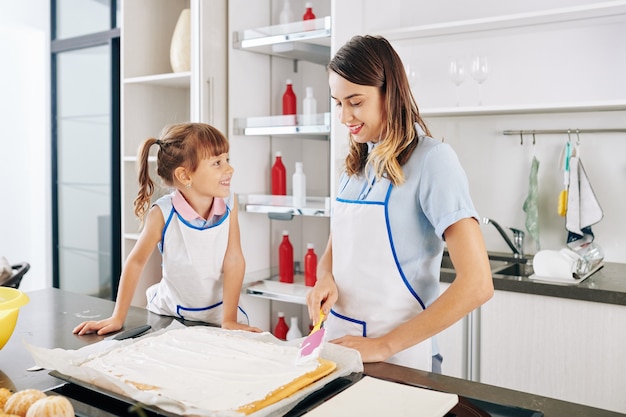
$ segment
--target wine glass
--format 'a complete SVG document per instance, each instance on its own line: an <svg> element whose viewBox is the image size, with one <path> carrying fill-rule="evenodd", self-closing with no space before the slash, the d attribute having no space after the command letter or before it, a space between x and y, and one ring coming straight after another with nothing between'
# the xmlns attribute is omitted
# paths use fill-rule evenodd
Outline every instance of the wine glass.
<svg viewBox="0 0 626 417"><path fill-rule="evenodd" d="M474 79L479 85L479 105L482 105L482 85L486 80L488 76L490 70L488 61L486 56L482 55L475 55L472 59L471 70L471 74Z"/></svg>
<svg viewBox="0 0 626 417"><path fill-rule="evenodd" d="M455 57L450 60L449 66L449 76L452 81L456 86L456 104L458 107L460 103L459 96L459 89L461 85L465 79L466 75L466 70L462 58Z"/></svg>

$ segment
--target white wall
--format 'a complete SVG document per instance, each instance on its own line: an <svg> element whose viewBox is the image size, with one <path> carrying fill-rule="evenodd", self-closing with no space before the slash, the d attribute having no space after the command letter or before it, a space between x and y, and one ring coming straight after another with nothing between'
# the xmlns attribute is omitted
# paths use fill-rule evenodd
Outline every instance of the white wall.
<svg viewBox="0 0 626 417"><path fill-rule="evenodd" d="M444 36L398 38L392 41L404 61L415 73L412 85L420 110L454 108L457 91L448 74L448 64L452 56L463 56L467 63L472 54L481 53L489 56L491 71L482 88L483 106L524 106L567 105L595 102L626 102L626 88L622 75L626 72L626 55L622 44L625 18L621 15L590 21L582 20L501 30L469 32ZM539 160L539 212L541 249L557 249L566 246L565 220L557 214L558 196L563 187L563 174L559 167L559 155L568 135L538 135L534 147L530 136L526 136L522 147L519 137L502 135L502 130L626 128L626 111L517 114L450 117L426 117L433 136L453 145L468 175L473 198L480 215L492 218L505 227L513 227L524 230L526 215L522 207L528 193L530 167L533 155ZM544 10L594 5L592 0L538 0L507 2L446 0L425 4L408 0L385 2L362 0L363 17L335 16L335 22L345 35L346 26L353 28L352 34L382 34L389 37L399 28L484 18L492 16L539 12ZM626 178L626 133L581 134L581 159L604 214L603 219L592 227L598 244L604 249L606 261L626 263L624 234L626 197L622 191ZM458 90L461 107L479 108L480 86L468 75ZM508 252L509 248L491 225L481 225L488 249ZM528 238L526 248L529 254L537 251L534 240Z"/></svg>
<svg viewBox="0 0 626 417"><path fill-rule="evenodd" d="M0 140L0 254L13 264L24 261L31 263L31 269L23 280L20 288L26 291L51 286L52 279L51 274L50 153L49 7L49 0L30 0L22 2L1 2L0 7L0 92L0 122L2 126L2 136Z"/></svg>

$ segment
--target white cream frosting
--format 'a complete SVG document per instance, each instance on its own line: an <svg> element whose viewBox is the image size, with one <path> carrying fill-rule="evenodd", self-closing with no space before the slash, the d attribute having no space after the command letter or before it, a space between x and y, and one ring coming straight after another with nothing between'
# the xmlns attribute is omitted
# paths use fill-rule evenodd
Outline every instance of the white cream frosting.
<svg viewBox="0 0 626 417"><path fill-rule="evenodd" d="M243 406L262 399L269 393L316 369L320 365L315 361L295 366L299 348L261 341L238 332L200 326L171 330L157 336L143 338L132 344L116 348L81 365L91 368L125 382L131 382L156 387L153 391L156 395L200 409L210 411L236 410Z"/></svg>

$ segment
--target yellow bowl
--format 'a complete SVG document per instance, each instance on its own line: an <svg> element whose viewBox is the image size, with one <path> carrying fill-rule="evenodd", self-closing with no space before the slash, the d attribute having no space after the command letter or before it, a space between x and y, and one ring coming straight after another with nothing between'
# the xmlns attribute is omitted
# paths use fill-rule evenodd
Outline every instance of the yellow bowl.
<svg viewBox="0 0 626 417"><path fill-rule="evenodd" d="M6 287L0 287L0 348L1 350L10 338L14 330L17 320L19 309L21 307L29 302L29 297L21 291L17 289Z"/></svg>

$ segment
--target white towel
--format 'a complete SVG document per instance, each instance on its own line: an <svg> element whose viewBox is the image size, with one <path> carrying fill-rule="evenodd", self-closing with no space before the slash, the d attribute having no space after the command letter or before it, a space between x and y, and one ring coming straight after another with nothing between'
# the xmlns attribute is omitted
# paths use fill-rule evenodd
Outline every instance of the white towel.
<svg viewBox="0 0 626 417"><path fill-rule="evenodd" d="M584 233L581 229L597 223L603 218L603 212L594 193L580 159L573 155L570 159L570 176L566 220L566 229L571 232L582 236Z"/></svg>

